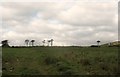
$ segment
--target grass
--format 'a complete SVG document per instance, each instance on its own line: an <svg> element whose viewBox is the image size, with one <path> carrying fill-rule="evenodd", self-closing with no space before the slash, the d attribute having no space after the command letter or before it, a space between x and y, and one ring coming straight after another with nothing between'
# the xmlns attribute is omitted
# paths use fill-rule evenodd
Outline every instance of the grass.
<svg viewBox="0 0 120 77"><path fill-rule="evenodd" d="M93 48L91 47L82 47L84 48L78 47L33 47L31 48L3 48L2 52L3 60L3 75L114 75L118 74L117 67L118 69L118 48L116 47L103 47L97 48L98 47Z"/></svg>

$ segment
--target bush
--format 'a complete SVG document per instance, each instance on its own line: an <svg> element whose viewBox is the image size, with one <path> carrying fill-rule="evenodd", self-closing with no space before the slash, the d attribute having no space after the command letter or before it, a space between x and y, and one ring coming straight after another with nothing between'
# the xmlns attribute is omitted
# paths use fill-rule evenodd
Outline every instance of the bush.
<svg viewBox="0 0 120 77"><path fill-rule="evenodd" d="M97 45L92 45L89 47L100 47Z"/></svg>

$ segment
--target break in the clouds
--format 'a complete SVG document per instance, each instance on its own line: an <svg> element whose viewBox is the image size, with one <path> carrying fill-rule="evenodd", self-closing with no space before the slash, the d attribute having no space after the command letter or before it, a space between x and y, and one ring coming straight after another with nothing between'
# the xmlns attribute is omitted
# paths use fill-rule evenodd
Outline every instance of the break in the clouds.
<svg viewBox="0 0 120 77"><path fill-rule="evenodd" d="M5 2L0 5L0 6L2 18L2 26L1 24L2 28L0 28L0 32L2 32L2 39L0 39L1 40L8 39L11 45L24 45L24 40L29 39L29 40L33 39L36 40L36 45L42 45L42 42L45 38L45 40L54 39L54 45L85 45L96 44L96 41L99 40L103 43L118 40L118 24L117 20L118 14L117 9L117 3L115 2L59 2L61 3L55 2Z"/></svg>

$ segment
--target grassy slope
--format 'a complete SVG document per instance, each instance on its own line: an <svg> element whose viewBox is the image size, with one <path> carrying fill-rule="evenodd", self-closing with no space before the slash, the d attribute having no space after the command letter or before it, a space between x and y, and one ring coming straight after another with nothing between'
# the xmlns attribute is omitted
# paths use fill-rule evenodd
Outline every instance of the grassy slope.
<svg viewBox="0 0 120 77"><path fill-rule="evenodd" d="M95 75L95 74L99 75L116 74L117 72L117 66L118 56L117 58L118 52L118 48L114 47L110 47L92 48L87 48L69 47L37 47L33 48L3 48L3 68L6 70L3 70L3 74L24 75L31 75L29 74L36 75L62 75L66 74L73 75ZM14 68L12 71L10 71L11 67Z"/></svg>

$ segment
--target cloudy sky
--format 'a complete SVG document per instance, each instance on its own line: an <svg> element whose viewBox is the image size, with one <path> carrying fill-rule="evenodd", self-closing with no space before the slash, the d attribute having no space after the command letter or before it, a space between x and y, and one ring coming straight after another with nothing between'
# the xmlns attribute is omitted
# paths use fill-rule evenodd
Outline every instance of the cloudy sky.
<svg viewBox="0 0 120 77"><path fill-rule="evenodd" d="M31 40L33 39L36 40L36 45L42 45L42 43L41 41L45 39L45 40L54 39L54 45L80 45L87 45L96 44L96 41L100 39L101 43L105 43L118 40L118 11L117 2L98 2L78 2L72 1L74 2L3 2L0 6L0 10L1 8L2 12L0 12L0 15L2 15L2 19L0 22L1 23L0 28L0 33L2 33L2 38L0 38L0 41L5 39L9 40L10 45L25 45L24 40L28 39Z"/></svg>

